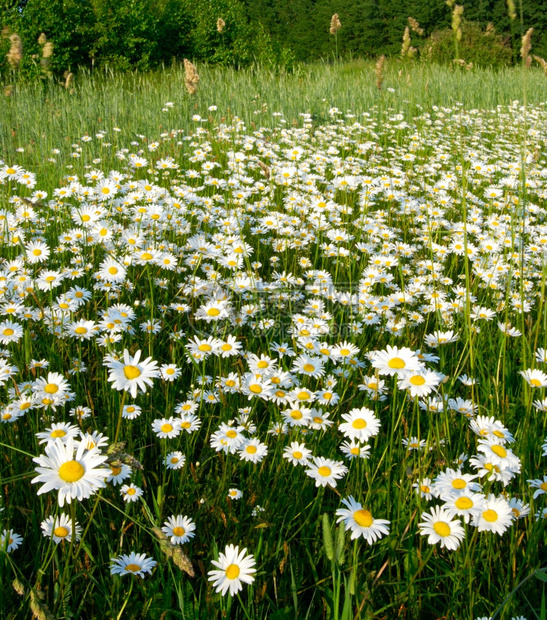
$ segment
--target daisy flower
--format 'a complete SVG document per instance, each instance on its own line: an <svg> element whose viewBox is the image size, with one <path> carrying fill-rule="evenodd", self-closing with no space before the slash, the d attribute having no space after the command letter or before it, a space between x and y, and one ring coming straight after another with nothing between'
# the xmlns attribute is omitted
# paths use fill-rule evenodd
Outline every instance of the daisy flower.
<svg viewBox="0 0 547 620"><path fill-rule="evenodd" d="M537 489L534 493L533 498L534 499L540 495L547 493L547 475L544 475L543 479L536 479L526 480L530 483L530 487Z"/></svg>
<svg viewBox="0 0 547 620"><path fill-rule="evenodd" d="M140 416L142 411L140 406L132 404L124 405L122 412L122 417L125 419L135 419Z"/></svg>
<svg viewBox="0 0 547 620"><path fill-rule="evenodd" d="M111 559L112 564L110 571L112 575L118 574L122 576L128 574L137 575L144 578L145 573L151 573L152 569L156 566L157 562L144 554L136 554L134 551L129 554L123 554L116 558Z"/></svg>
<svg viewBox="0 0 547 620"><path fill-rule="evenodd" d="M147 386L152 386L152 379L159 376L160 372L157 368L157 362L153 361L149 357L140 362L141 354L140 349L133 358L125 348L123 355L123 361L110 358L106 358L105 364L109 369L108 381L112 383L112 387L118 391L122 390L129 391L134 399L139 389L146 393Z"/></svg>
<svg viewBox="0 0 547 620"><path fill-rule="evenodd" d="M451 517L460 516L458 517L463 517L465 523L469 523L470 519L478 517L486 505L486 499L484 495L468 491L460 494L455 494L445 499L444 508Z"/></svg>
<svg viewBox="0 0 547 620"><path fill-rule="evenodd" d="M423 363L411 349L394 347L387 345L386 350L370 352L369 356L372 366L377 369L380 375L393 375L398 374L402 371L415 371L419 370L423 367Z"/></svg>
<svg viewBox="0 0 547 620"><path fill-rule="evenodd" d="M352 409L348 414L343 414L342 417L346 422L340 424L339 429L347 438L364 442L366 442L369 438L377 435L380 428L380 423L373 411L365 407Z"/></svg>
<svg viewBox="0 0 547 620"><path fill-rule="evenodd" d="M518 371L531 387L536 388L542 388L547 386L547 374L537 369L527 369L526 371Z"/></svg>
<svg viewBox="0 0 547 620"><path fill-rule="evenodd" d="M293 466L300 465L308 465L308 457L312 456L312 451L307 448L304 443L292 442L290 446L286 447L283 453L283 458L287 459Z"/></svg>
<svg viewBox="0 0 547 620"><path fill-rule="evenodd" d="M64 540L70 542L72 537L73 529L73 523L69 516L65 514L61 514L56 517L52 515L42 522L41 525L43 536L52 538L55 543L57 544ZM80 525L76 522L75 527L76 540L79 540L82 529Z"/></svg>
<svg viewBox="0 0 547 620"><path fill-rule="evenodd" d="M209 581L212 581L216 592L220 593L224 596L229 589L230 596L233 596L242 589L242 583L251 584L255 579L253 575L256 571L254 567L256 563L253 555L247 555L247 549L245 548L240 552L239 547L231 544L225 548L225 552L219 554L219 559L211 562L218 570L209 571Z"/></svg>
<svg viewBox="0 0 547 620"><path fill-rule="evenodd" d="M243 494L241 490L234 488L230 488L228 491L228 498L234 501L242 498Z"/></svg>
<svg viewBox="0 0 547 620"><path fill-rule="evenodd" d="M478 531L492 531L501 535L509 528L512 522L513 514L512 510L507 501L503 498L490 495L487 499L484 507L478 515L474 517L473 524L478 527Z"/></svg>
<svg viewBox="0 0 547 620"><path fill-rule="evenodd" d="M167 469L180 469L184 466L186 458L180 451L175 451L167 454L164 459L164 463Z"/></svg>
<svg viewBox="0 0 547 620"><path fill-rule="evenodd" d="M251 462L255 464L261 462L268 453L267 445L254 438L245 442L239 451L240 460Z"/></svg>
<svg viewBox="0 0 547 620"><path fill-rule="evenodd" d="M74 439L80 434L80 430L78 426L72 425L69 423L54 423L51 427L42 432L36 433L36 437L40 440L38 444L48 443L53 441L58 438L62 440L64 444L70 438Z"/></svg>
<svg viewBox="0 0 547 620"><path fill-rule="evenodd" d="M44 482L37 493L38 495L53 490L59 490L58 501L61 508L65 502L71 503L72 499L82 500L94 494L98 489L106 486L105 479L111 474L110 469L99 467L107 460L107 456L101 454L97 448L87 450L84 444L80 443L74 455L74 439L70 436L65 445L59 437L45 446L46 456L36 457L32 460L40 466L35 469L39 475L32 479L32 483Z"/></svg>
<svg viewBox="0 0 547 620"><path fill-rule="evenodd" d="M122 482L122 481L131 476L132 472L132 468L126 464L122 464L118 465L110 464L110 471L108 476L105 482L111 482L115 487Z"/></svg>
<svg viewBox="0 0 547 620"><path fill-rule="evenodd" d="M121 495L122 494L124 501L129 502L136 502L143 494L143 490L132 483L131 485L123 485L120 490Z"/></svg>
<svg viewBox="0 0 547 620"><path fill-rule="evenodd" d="M497 465L502 469L511 469L517 472L520 472L521 461L511 450L503 445L504 440L494 436L495 437L487 437L478 441L477 450L485 455L491 463Z"/></svg>
<svg viewBox="0 0 547 620"><path fill-rule="evenodd" d="M344 521L345 530L352 532L351 537L352 540L362 536L370 545L389 533L390 521L379 519L374 519L370 511L363 508L361 504L355 500L351 495L346 499L342 499L342 503L348 508L341 508L336 511L337 523Z"/></svg>
<svg viewBox="0 0 547 620"><path fill-rule="evenodd" d="M456 470L449 468L437 476L433 482L433 486L437 495L442 499L450 497L456 493L462 494L470 491L477 492L481 490L481 485L474 481L479 475L463 474L460 469Z"/></svg>
<svg viewBox="0 0 547 620"><path fill-rule="evenodd" d="M341 451L347 459L352 460L358 458L368 459L370 455L370 451L371 449L369 445L362 445L357 441L351 440L353 441L344 441L340 446Z"/></svg>
<svg viewBox="0 0 547 620"><path fill-rule="evenodd" d="M336 461L322 457L315 457L312 463L307 462L309 469L306 470L306 474L315 480L316 487L325 486L329 483L332 487L336 487L336 480L341 478L347 473L348 469L342 462Z"/></svg>
<svg viewBox="0 0 547 620"><path fill-rule="evenodd" d="M154 420L152 424L152 429L157 436L161 439L177 437L181 431L180 421L172 417L168 419L163 418Z"/></svg>
<svg viewBox="0 0 547 620"><path fill-rule="evenodd" d="M530 505L526 504L521 500L517 498L511 498L508 500L508 504L511 509L513 518L516 519L520 519L526 517L530 512Z"/></svg>
<svg viewBox="0 0 547 620"><path fill-rule="evenodd" d="M17 534L11 529L8 531L4 529L0 537L0 549L10 553L18 548L23 541L23 537Z"/></svg>
<svg viewBox="0 0 547 620"><path fill-rule="evenodd" d="M440 543L442 548L453 550L457 549L465 535L464 529L459 520L453 520L447 511L440 507L434 507L430 513L422 513L422 521L419 525L421 535L428 536L428 543L433 544Z"/></svg>
<svg viewBox="0 0 547 620"><path fill-rule="evenodd" d="M196 527L194 522L188 517L180 515L175 516L169 517L162 528L162 531L169 537L172 544L183 544L187 542L195 536L195 531Z"/></svg>
<svg viewBox="0 0 547 620"><path fill-rule="evenodd" d="M426 396L436 389L439 384L444 377L444 375L425 369L420 369L419 371L403 372L399 374L398 388L402 390L406 389L413 398L417 396L420 397Z"/></svg>
<svg viewBox="0 0 547 620"><path fill-rule="evenodd" d="M428 501L430 501L433 497L437 497L436 491L432 484L432 480L428 478L424 478L418 482L413 484L413 487L418 495Z"/></svg>

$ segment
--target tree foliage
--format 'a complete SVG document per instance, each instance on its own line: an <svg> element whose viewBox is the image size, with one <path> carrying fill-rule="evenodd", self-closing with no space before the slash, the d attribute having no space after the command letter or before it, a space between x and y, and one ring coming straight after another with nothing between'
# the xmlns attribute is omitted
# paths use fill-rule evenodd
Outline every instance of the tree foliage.
<svg viewBox="0 0 547 620"><path fill-rule="evenodd" d="M0 0L2 33L0 44L0 72L6 76L15 70L22 75L58 75L85 66L144 70L187 57L199 61L240 66L256 61L286 67L294 62L334 58L335 53L344 57L375 57L381 54L396 56L400 54L402 37L410 16L418 21L424 33L411 32L411 46L417 50L416 57L427 50L430 57L445 61L453 59L450 40L451 10L443 0L271 0L111 0ZM522 33L533 26L533 53L547 57L547 15L542 0L524 0L517 4L517 20L509 19L505 0L467 0L463 3L466 31L460 54L466 61L484 65L517 62ZM16 70L6 57L11 44L9 37L15 33L22 39L23 57ZM53 54L47 63L42 60L43 46L37 42L42 32L53 45ZM338 13L342 26L335 38L329 31L330 17ZM219 17L226 23L222 29L216 28Z"/></svg>

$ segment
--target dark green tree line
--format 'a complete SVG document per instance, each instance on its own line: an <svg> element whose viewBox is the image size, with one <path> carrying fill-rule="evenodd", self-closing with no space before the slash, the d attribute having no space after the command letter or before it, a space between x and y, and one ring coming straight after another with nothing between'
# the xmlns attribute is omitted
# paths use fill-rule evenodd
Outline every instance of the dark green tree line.
<svg viewBox="0 0 547 620"><path fill-rule="evenodd" d="M108 66L119 69L145 70L187 58L219 64L246 65L255 61L286 66L292 62L332 59L336 48L334 38L329 32L331 15L338 13L342 26L337 35L338 56L375 57L381 54L396 56L400 54L402 37L410 16L421 25L424 33L411 32L411 42L417 53L439 49L437 60L444 61L451 55L450 46L451 9L444 0L278 0L105 0L0 0L2 33L0 44L0 71L5 77L14 71L31 76L46 72L58 75L79 68ZM534 28L533 53L547 57L547 15L542 0L516 1L516 20L509 19L506 0L467 0L459 2L464 6L463 23L465 59L483 64L517 61L522 34L530 27ZM19 62L14 54L8 59L9 50L14 46L13 34L19 35L23 53ZM43 58L44 42L38 43L41 33L53 44L53 53L46 63ZM483 38L486 29L495 38ZM218 18L224 21L223 28L218 27Z"/></svg>

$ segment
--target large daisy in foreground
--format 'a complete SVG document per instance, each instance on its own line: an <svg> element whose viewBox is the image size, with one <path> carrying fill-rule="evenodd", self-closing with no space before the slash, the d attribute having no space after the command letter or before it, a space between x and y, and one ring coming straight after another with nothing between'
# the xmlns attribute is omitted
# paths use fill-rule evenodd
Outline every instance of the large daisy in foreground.
<svg viewBox="0 0 547 620"><path fill-rule="evenodd" d="M255 565L255 560L253 555L246 555L247 551L245 547L240 553L239 547L231 544L226 546L225 553L220 553L218 561L213 560L212 563L218 570L209 571L209 581L212 581L216 592L225 595L228 590L232 596L242 589L242 582L249 584L253 582L255 578L252 574L256 572Z"/></svg>
<svg viewBox="0 0 547 620"><path fill-rule="evenodd" d="M40 466L35 469L39 475L32 480L33 483L44 482L38 491L38 495L54 490L59 490L58 501L61 508L65 502L71 503L72 499L82 500L89 497L99 489L106 486L105 480L111 473L111 469L99 467L107 460L107 456L101 454L97 447L87 451L85 442L80 442L74 455L74 441L71 436L64 444L59 437L45 446L46 455L34 458L33 461Z"/></svg>

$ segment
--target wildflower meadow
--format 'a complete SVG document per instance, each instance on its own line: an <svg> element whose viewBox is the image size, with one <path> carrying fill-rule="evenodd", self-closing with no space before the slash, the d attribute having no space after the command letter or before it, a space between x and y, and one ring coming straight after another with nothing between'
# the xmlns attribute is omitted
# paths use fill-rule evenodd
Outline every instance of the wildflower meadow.
<svg viewBox="0 0 547 620"><path fill-rule="evenodd" d="M0 542L1 614L2 618L358 619L377 618L523 619L546 618L547 428L547 79L540 68L478 69L356 62L315 65L288 75L254 67L242 71L195 66L190 80L181 66L150 74L80 74L67 89L48 81L16 84L3 98L0 124Z"/></svg>

